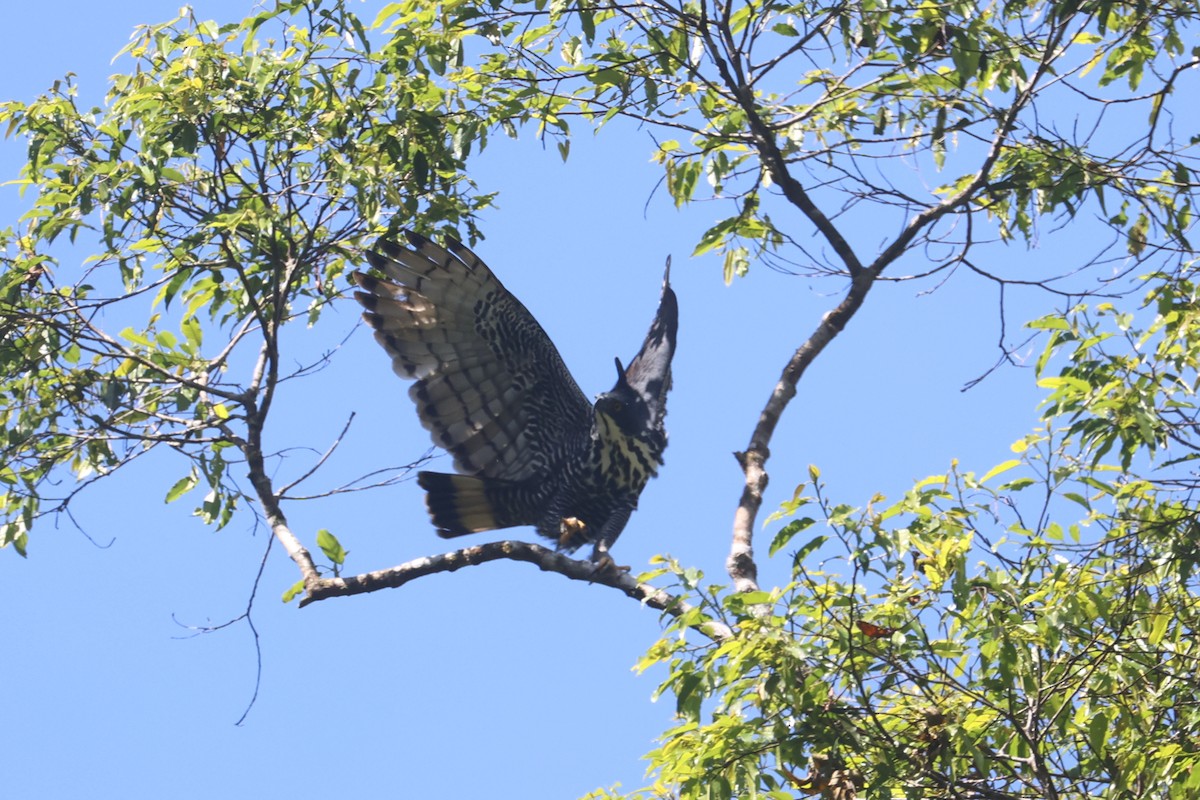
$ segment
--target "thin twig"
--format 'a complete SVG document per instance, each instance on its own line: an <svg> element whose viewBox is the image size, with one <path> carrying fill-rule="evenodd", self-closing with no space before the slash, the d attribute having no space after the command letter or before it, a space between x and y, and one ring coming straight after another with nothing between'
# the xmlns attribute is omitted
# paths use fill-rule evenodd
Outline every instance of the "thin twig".
<svg viewBox="0 0 1200 800"><path fill-rule="evenodd" d="M353 411L347 419L341 431L327 450L310 469L293 481L280 488L277 493L280 496L286 495L288 491L309 478L324 465L340 445L344 438L356 415Z"/></svg>

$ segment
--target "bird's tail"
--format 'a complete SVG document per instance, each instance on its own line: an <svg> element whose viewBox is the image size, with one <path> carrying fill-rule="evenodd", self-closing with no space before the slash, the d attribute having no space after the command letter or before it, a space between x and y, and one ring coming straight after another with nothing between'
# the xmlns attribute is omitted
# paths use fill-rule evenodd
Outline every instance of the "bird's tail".
<svg viewBox="0 0 1200 800"><path fill-rule="evenodd" d="M421 471L418 475L418 483L426 492L426 505L439 537L450 538L477 532L534 523L521 515L523 484L517 482L464 475Z"/></svg>

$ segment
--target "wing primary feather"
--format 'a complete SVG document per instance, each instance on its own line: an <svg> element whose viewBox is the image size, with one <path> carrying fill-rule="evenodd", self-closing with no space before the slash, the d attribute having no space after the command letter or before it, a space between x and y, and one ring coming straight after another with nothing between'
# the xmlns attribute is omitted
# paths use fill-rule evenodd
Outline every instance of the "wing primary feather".
<svg viewBox="0 0 1200 800"><path fill-rule="evenodd" d="M367 255L368 264L386 278L357 272L351 277L361 291L354 293L364 310L364 318L389 356L398 376L416 380L411 392L421 420L437 444L453 454L457 468L481 477L520 481L548 477L538 472L554 461L558 443L586 438L591 424L591 406L570 374L555 347L538 322L469 248L449 238L444 247L415 232L405 231L406 243L381 239Z"/></svg>
<svg viewBox="0 0 1200 800"><path fill-rule="evenodd" d="M665 414L665 400L672 383L671 366L676 344L678 324L678 300L669 282L671 262L669 256L665 267L662 291L658 310L640 351L625 370L625 378L629 385L647 399L656 420L660 423Z"/></svg>

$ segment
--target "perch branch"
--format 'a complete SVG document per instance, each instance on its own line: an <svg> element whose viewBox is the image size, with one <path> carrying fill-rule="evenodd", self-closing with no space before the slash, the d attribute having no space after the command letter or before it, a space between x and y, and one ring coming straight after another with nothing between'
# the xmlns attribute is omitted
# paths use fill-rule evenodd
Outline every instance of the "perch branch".
<svg viewBox="0 0 1200 800"><path fill-rule="evenodd" d="M677 617L691 610L691 606L668 592L638 581L626 571L599 568L591 561L573 559L553 550L536 544L507 540L466 547L437 555L421 557L390 568L352 576L325 578L306 582L306 595L300 602L300 607L333 597L347 596L403 586L410 581L435 573L456 571L461 568L501 560L512 560L534 564L542 570L559 574L569 579L608 586L647 606ZM733 636L730 627L713 620L709 620L696 627L715 642Z"/></svg>

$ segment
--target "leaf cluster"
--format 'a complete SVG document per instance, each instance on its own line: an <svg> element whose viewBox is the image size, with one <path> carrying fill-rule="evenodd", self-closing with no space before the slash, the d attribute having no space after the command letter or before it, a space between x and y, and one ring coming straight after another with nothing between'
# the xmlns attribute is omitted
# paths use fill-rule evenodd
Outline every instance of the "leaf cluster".
<svg viewBox="0 0 1200 800"><path fill-rule="evenodd" d="M599 128L618 118L631 119L657 134L652 158L663 166L663 185L677 205L708 199L733 207L699 238L694 252L722 254L725 279L744 274L755 260L803 273L854 272L859 262L885 266L916 245L938 245L942 268L965 261L972 246L993 238L1035 240L1039 218L1071 219L1088 208L1136 253L1170 258L1186 247L1196 185L1192 139L1165 122L1180 112L1178 90L1200 58L1200 49L1184 46L1199 17L1193 6L1172 0L1148 3L1074 2L823 3L777 0L610 3L529 1L491 4L472 12L481 32L507 46L503 63L525 65L501 82L558 137L565 158L573 117ZM840 238L836 220L905 230L868 259ZM811 222L817 246L775 220L790 205ZM913 177L917 170L941 176L935 185Z"/></svg>
<svg viewBox="0 0 1200 800"><path fill-rule="evenodd" d="M25 550L29 530L41 515L65 512L79 489L165 443L189 461L182 478L162 488L172 502L202 483L209 489L195 511L207 523L224 526L247 497L279 494L268 485L240 487L235 475L263 473L265 423L279 385L319 369L328 352L297 365L281 348L284 327L293 322L316 323L326 305L343 293L347 260L357 260L359 242L394 225L461 227L474 238L474 215L491 201L463 175L464 159L483 121L464 95L439 83L443 54L462 35L423 27L374 51L359 20L339 3L287 2L232 25L196 19L188 9L169 23L140 27L122 52L129 68L111 79L104 107L82 108L70 76L34 101L0 103L0 126L27 143L29 157L17 184L31 203L16 227L0 234L6 248L0 280L0 396L5 398L0 431L4 468L0 475L0 542Z"/></svg>
<svg viewBox="0 0 1200 800"><path fill-rule="evenodd" d="M1016 456L979 476L958 469L920 481L898 502L875 496L863 508L832 501L816 467L773 520L786 520L775 536L770 552L791 555L791 583L749 595L710 585L672 562L664 569L695 605L690 617L680 615L640 665L667 669L661 691L675 697L678 721L650 756L654 784L627 797L794 797L797 792L825 797L999 798L1190 797L1200 788L1200 715L1196 706L1200 585L1196 579L1200 534L1194 467L1194 395L1199 382L1196 289L1188 278L1158 276L1140 313L1122 315L1106 304L1033 323L1054 332L1039 368L1047 393L1043 426L1012 446ZM715 642L695 642L694 627L711 616L729 626L735 635Z"/></svg>

